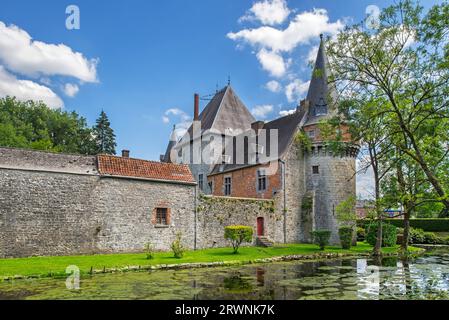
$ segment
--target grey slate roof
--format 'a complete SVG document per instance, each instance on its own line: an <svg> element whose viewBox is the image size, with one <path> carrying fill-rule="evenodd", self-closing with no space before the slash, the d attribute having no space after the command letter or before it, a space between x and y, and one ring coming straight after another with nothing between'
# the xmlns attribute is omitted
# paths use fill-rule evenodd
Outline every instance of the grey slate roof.
<svg viewBox="0 0 449 320"><path fill-rule="evenodd" d="M218 92L215 95L200 114L199 119L201 122L201 126L202 132L209 130L224 134L226 129L229 129L245 131L250 129L252 123L256 121L245 105L243 103L236 94L230 85L229 85ZM188 131L188 132L192 138L192 125Z"/></svg>
<svg viewBox="0 0 449 320"><path fill-rule="evenodd" d="M274 157L273 159L280 159L287 152L290 145L293 140L303 118L306 110L300 110L299 112L279 118L265 124L263 128L266 132L266 149L267 156L272 157L271 151L270 130L278 130L278 157ZM210 174L215 174L232 171L242 168L250 166L255 164L248 164L248 162L244 164L236 164L233 158L232 163L221 165L219 164L215 166ZM248 156L249 152L249 147L245 144L244 153L245 153L244 158L246 160L250 158ZM241 135L244 136L245 132Z"/></svg>
<svg viewBox="0 0 449 320"><path fill-rule="evenodd" d="M321 120L331 117L336 110L335 104L337 100L337 93L334 85L328 84L330 73L328 60L323 39L321 36L321 41L309 89L307 99L310 103L310 110L306 124L309 125L317 123ZM320 108L326 108L328 112L324 115L319 115Z"/></svg>
<svg viewBox="0 0 449 320"><path fill-rule="evenodd" d="M309 100L309 107L300 108L295 113L272 121L265 124L263 129L267 130L267 140L269 140L269 130L278 129L278 139L279 156L280 160L288 149L298 130L302 127L318 123L320 120L327 119L335 115L337 108L335 107L337 99L337 93L336 88L332 85L328 84L330 73L328 59L325 50L325 44L321 35L321 41L308 93L306 100ZM232 171L245 167L252 166L252 164L240 164L230 163L232 164L216 165L210 175ZM248 159L248 149L245 147L245 159ZM320 108L328 112L319 114ZM267 141L268 149L271 142Z"/></svg>

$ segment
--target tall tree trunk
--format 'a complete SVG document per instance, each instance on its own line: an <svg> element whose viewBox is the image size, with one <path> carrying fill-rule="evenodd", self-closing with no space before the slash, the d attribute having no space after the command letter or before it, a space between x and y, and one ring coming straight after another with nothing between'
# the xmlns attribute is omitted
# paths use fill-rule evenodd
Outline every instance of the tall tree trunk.
<svg viewBox="0 0 449 320"><path fill-rule="evenodd" d="M408 248L410 231L410 219L412 207L411 205L411 201L408 199L403 202L403 206L404 212L403 211L404 221L404 225L403 237L401 247L401 249L404 254L408 252ZM403 170L402 165L399 161L396 170L397 168L397 176L399 188L400 196L405 196L407 192L407 188ZM398 156L399 158L401 153L399 149L397 149Z"/></svg>
<svg viewBox="0 0 449 320"><path fill-rule="evenodd" d="M383 214L380 205L380 184L379 171L377 159L377 154L375 145L373 146L369 146L369 149L374 176L375 184L375 196L376 204L375 202L376 213L378 221L378 226L376 238L376 243L373 250L373 256L381 256L382 241L383 235L382 229L383 223Z"/></svg>

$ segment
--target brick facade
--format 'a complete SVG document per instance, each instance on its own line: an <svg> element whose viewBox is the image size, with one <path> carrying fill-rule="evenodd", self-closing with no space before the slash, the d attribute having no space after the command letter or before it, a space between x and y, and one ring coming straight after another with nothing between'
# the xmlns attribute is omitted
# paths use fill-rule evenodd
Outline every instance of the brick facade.
<svg viewBox="0 0 449 320"><path fill-rule="evenodd" d="M258 185L258 171L268 167L265 165L255 165L257 166L248 167L234 171L226 172L222 174L211 175L208 177L208 181L213 183L213 190L212 194L216 196L225 196L224 179L231 176L232 180L231 197L233 197L263 199L273 199L275 195L281 191L282 187L282 182L281 171L277 170L275 174L267 175L266 178L266 186L265 190L259 190Z"/></svg>

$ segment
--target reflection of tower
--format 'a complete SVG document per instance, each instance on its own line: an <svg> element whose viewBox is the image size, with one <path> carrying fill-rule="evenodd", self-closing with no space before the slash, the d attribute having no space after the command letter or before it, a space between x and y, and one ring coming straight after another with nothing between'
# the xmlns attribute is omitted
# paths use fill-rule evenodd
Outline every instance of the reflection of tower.
<svg viewBox="0 0 449 320"><path fill-rule="evenodd" d="M265 284L265 280L264 276L265 274L265 270L263 268L257 267L256 270L257 285L263 287Z"/></svg>
<svg viewBox="0 0 449 320"><path fill-rule="evenodd" d="M307 193L313 198L313 223L303 227L303 233L307 234L312 230L305 230L312 228L316 230L327 230L332 231L331 244L339 244L338 224L335 214L335 207L343 201L356 194L356 184L355 177L356 157L358 153L358 147L351 144L349 133L343 119L339 128L343 136L343 143L338 153L331 151L326 140L321 137L320 128L320 122L338 117L342 119L337 110L337 95L336 88L328 82L330 74L328 61L323 40L321 41L307 98L302 104L307 109L307 118L302 128L308 135L312 143L310 150L306 151L304 158L305 162L306 182Z"/></svg>

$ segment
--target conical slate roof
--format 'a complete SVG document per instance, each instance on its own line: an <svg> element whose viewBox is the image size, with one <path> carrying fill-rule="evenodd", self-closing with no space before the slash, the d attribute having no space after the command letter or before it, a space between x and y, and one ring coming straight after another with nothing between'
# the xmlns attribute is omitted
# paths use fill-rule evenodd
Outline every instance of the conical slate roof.
<svg viewBox="0 0 449 320"><path fill-rule="evenodd" d="M310 105L309 113L307 121L305 125L309 125L317 123L321 120L328 118L337 110L335 106L337 99L337 93L334 85L328 83L330 75L329 64L325 49L323 37L321 35L321 41L309 89L307 99L309 101Z"/></svg>

